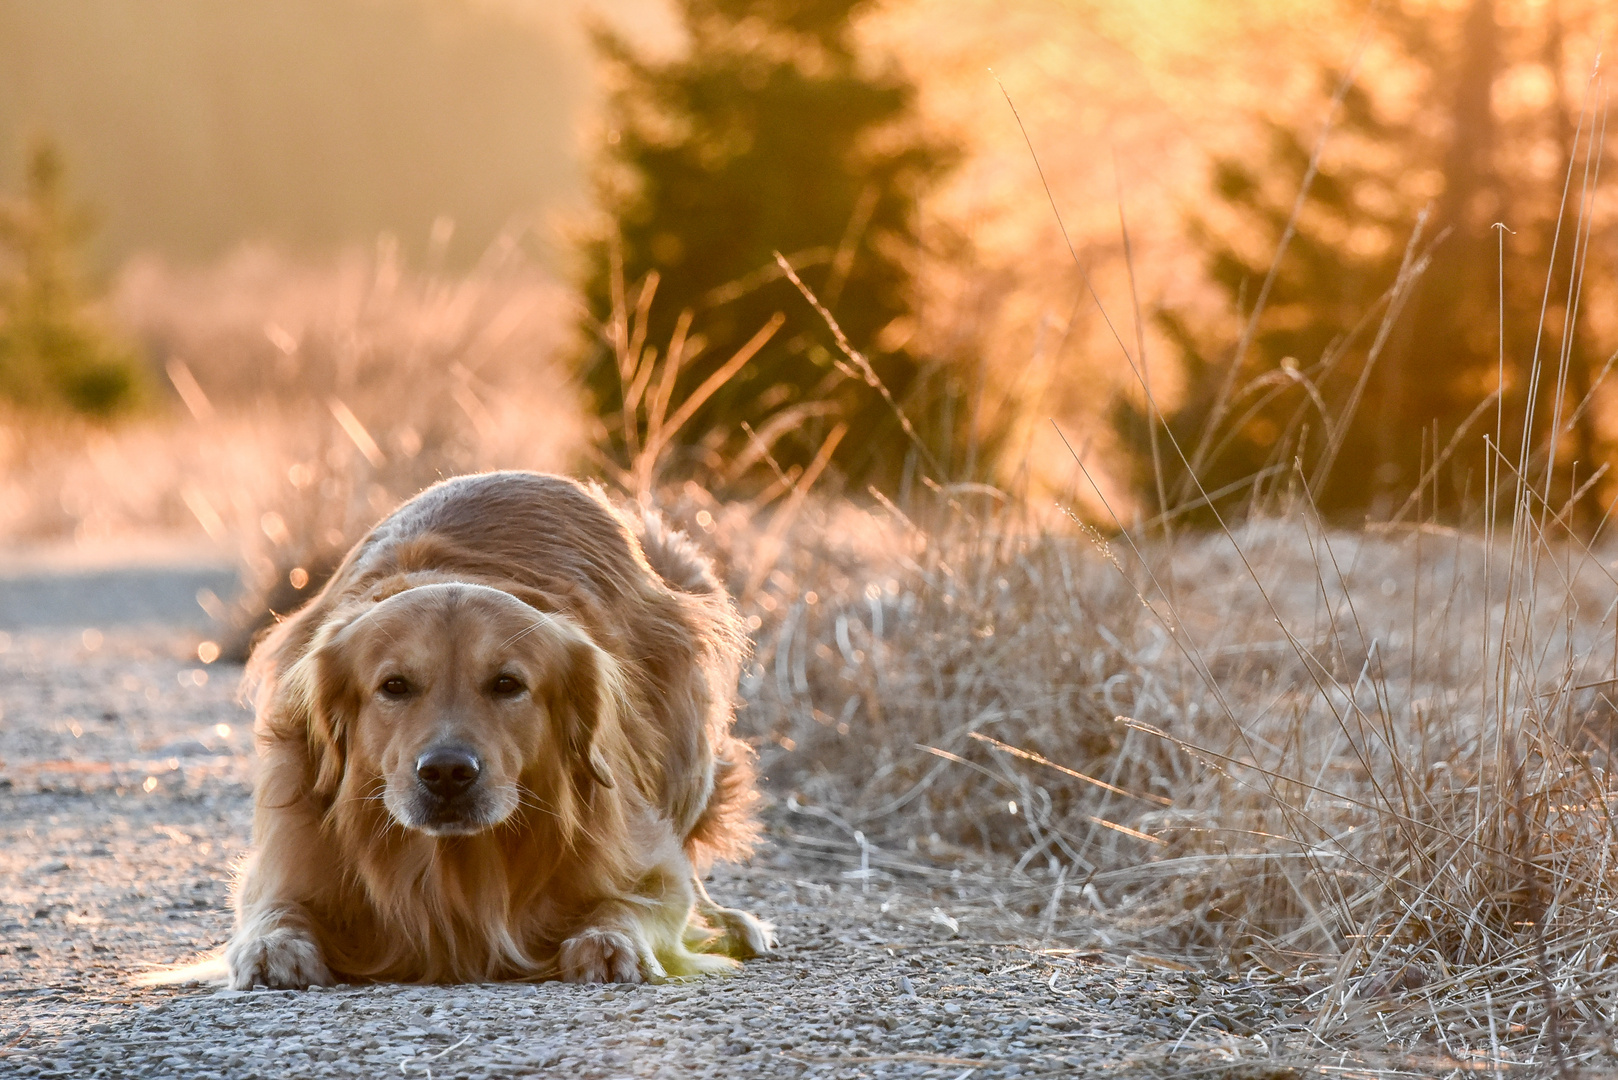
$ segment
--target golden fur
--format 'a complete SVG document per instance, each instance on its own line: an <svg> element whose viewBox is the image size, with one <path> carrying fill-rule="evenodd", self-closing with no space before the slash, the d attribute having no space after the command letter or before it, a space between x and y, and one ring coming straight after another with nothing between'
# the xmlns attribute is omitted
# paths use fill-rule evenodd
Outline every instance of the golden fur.
<svg viewBox="0 0 1618 1080"><path fill-rule="evenodd" d="M751 751L731 735L731 698L744 642L729 598L689 541L650 512L620 513L598 491L559 477L510 472L453 479L430 488L382 522L352 550L319 596L272 632L254 653L248 676L256 684L261 770L255 793L254 847L237 896L237 928L225 952L232 986L299 987L342 980L471 981L560 977L576 981L631 981L721 971L772 944L768 924L708 900L699 876L714 859L742 856L754 840Z"/></svg>

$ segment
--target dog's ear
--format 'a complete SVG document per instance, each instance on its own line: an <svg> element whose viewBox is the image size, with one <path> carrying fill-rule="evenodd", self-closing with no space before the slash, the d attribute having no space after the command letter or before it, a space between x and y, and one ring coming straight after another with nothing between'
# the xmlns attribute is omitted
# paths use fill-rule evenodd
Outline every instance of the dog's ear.
<svg viewBox="0 0 1618 1080"><path fill-rule="evenodd" d="M330 622L322 628L304 655L289 668L284 678L283 699L287 712L301 721L315 773L312 792L321 801L330 802L335 796L345 774L348 739L358 706L344 629L348 620Z"/></svg>
<svg viewBox="0 0 1618 1080"><path fill-rule="evenodd" d="M616 711L622 698L621 679L611 658L582 635L566 644L565 671L555 684L552 712L562 726L562 736L575 763L583 768L594 782L606 788L612 788L615 782L603 745L603 728L616 725Z"/></svg>

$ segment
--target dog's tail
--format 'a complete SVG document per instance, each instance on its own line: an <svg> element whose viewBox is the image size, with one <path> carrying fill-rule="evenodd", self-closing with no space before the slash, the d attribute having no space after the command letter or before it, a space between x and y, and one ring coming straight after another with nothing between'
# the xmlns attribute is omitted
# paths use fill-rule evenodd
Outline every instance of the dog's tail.
<svg viewBox="0 0 1618 1080"><path fill-rule="evenodd" d="M710 558L683 532L670 526L655 509L643 508L633 514L635 531L649 566L671 587L698 600L705 613L707 642L719 660L712 689L716 702L723 702L709 719L709 736L715 761L713 785L706 807L691 828L685 842L686 850L699 865L707 865L718 859L732 860L747 856L755 847L760 833L755 811L758 800L753 748L731 735L731 699L747 645L747 634Z"/></svg>
<svg viewBox="0 0 1618 1080"><path fill-rule="evenodd" d="M711 865L715 860L735 861L750 855L758 844L761 830L756 814L759 799L752 747L726 733L717 743L713 790L706 807L690 830L685 843L688 853L699 867Z"/></svg>
<svg viewBox="0 0 1618 1080"><path fill-rule="evenodd" d="M724 590L711 561L685 533L669 525L655 509L643 508L634 517L635 531L649 565L671 587L690 594L723 594Z"/></svg>

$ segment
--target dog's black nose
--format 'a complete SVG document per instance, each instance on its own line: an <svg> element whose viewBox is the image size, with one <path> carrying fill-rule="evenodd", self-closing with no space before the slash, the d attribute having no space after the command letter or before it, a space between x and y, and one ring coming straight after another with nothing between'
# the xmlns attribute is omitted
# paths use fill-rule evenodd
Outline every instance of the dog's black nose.
<svg viewBox="0 0 1618 1080"><path fill-rule="evenodd" d="M436 748L423 754L416 763L416 772L419 782L433 795L442 799L449 799L463 792L475 782L480 772L480 762L476 756L465 750L456 748Z"/></svg>

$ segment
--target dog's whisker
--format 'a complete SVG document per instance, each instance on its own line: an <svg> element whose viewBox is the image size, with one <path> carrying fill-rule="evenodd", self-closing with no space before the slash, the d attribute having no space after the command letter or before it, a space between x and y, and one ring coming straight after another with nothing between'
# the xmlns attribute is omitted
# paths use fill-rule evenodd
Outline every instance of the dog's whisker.
<svg viewBox="0 0 1618 1080"><path fill-rule="evenodd" d="M539 798L537 794L519 786L517 790L519 807L535 810L561 821L561 817L557 810Z"/></svg>
<svg viewBox="0 0 1618 1080"><path fill-rule="evenodd" d="M505 640L499 648L503 649L508 648L542 628L549 628L555 625L556 620L547 617L536 620L526 627Z"/></svg>

